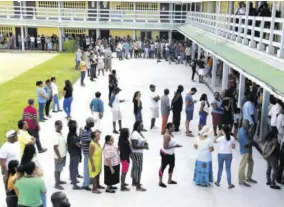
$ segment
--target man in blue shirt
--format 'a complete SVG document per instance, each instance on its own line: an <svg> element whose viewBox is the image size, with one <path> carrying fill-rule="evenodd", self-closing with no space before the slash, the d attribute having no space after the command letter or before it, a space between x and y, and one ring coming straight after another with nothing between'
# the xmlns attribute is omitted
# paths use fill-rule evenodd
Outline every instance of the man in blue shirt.
<svg viewBox="0 0 284 207"><path fill-rule="evenodd" d="M91 111L93 115L94 119L96 122L95 129L101 130L100 129L100 121L103 117L104 109L104 104L102 100L100 99L101 95L100 91L95 93L95 98L91 101L90 106Z"/></svg>
<svg viewBox="0 0 284 207"><path fill-rule="evenodd" d="M256 181L252 179L253 170L254 162L252 156L252 141L249 140L249 135L248 137L249 131L249 123L244 121L241 128L239 129L238 136L239 141L240 145L241 160L239 168L238 176L239 178L239 184L248 187L250 187L250 185L246 182L257 183ZM245 171L247 164L248 166L247 171L247 175L245 175Z"/></svg>
<svg viewBox="0 0 284 207"><path fill-rule="evenodd" d="M192 119L193 119L194 109L194 105L196 102L196 100L193 100L192 96L197 92L197 89L195 88L191 88L191 89L186 95L185 100L185 104L186 120L185 124L186 128L186 136L194 137L193 136L192 131L189 130L189 124Z"/></svg>
<svg viewBox="0 0 284 207"><path fill-rule="evenodd" d="M257 121L257 111L253 102L253 98L251 94L250 93L247 97L247 101L244 104L242 108L242 117L243 121L248 122L245 124L249 124L249 135L248 135L250 140L254 140L253 139L255 133Z"/></svg>

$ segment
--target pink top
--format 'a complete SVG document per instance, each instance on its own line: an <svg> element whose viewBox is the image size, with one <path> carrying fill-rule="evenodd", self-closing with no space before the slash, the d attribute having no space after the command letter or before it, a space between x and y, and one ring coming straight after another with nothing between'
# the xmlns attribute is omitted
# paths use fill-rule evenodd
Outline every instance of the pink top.
<svg viewBox="0 0 284 207"><path fill-rule="evenodd" d="M112 145L108 145L106 144L103 150L104 160L104 165L108 166L107 159L111 160L111 166L116 166L120 164L120 157L118 152L118 148L116 146Z"/></svg>

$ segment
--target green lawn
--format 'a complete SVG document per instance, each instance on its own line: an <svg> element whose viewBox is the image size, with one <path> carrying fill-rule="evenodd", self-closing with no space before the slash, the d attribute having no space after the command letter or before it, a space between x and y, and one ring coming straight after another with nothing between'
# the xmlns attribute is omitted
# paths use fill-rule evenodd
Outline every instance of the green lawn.
<svg viewBox="0 0 284 207"><path fill-rule="evenodd" d="M72 83L76 81L80 76L79 72L74 71L74 53L62 53L51 59L35 67L15 78L11 80L0 85L0 146L5 140L5 134L7 130L12 129L17 129L17 121L21 119L23 110L27 105L27 100L31 98L35 99L36 104L36 88L35 84L38 79L44 81L50 77L55 76L59 87L59 91L62 91L63 86L66 79L69 79ZM34 106L37 108L37 105Z"/></svg>

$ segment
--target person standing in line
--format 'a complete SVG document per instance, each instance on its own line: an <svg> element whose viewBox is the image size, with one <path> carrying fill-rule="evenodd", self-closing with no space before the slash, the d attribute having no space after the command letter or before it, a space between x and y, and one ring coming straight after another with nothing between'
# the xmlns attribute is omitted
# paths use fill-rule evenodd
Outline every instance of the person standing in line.
<svg viewBox="0 0 284 207"><path fill-rule="evenodd" d="M141 186L141 179L143 164L143 153L144 149L149 150L149 146L147 142L142 133L143 127L143 125L141 121L136 121L134 125L132 133L130 138L131 144L131 149L132 153L130 154L132 161L132 168L131 172L132 182L132 186L136 186L136 190L143 192L147 190Z"/></svg>
<svg viewBox="0 0 284 207"><path fill-rule="evenodd" d="M100 122L103 117L104 111L104 104L100 97L101 97L101 93L100 92L96 92L95 94L95 98L91 101L90 106L91 111L93 116L96 123L95 129L101 130L100 129Z"/></svg>
<svg viewBox="0 0 284 207"><path fill-rule="evenodd" d="M199 83L203 83L205 81L203 80L205 73L205 68L206 64L205 63L205 58L204 60L205 56L204 58L203 54L197 62L198 68L199 68L198 72L199 78Z"/></svg>
<svg viewBox="0 0 284 207"><path fill-rule="evenodd" d="M220 186L221 176L222 178L223 166L223 165L225 161L227 177L228 187L230 189L235 187L231 182L231 165L233 156L232 153L232 149L235 149L235 139L232 135L231 137L231 129L228 125L224 125L223 124L222 129L223 136L217 137L215 138L214 143L219 143L218 162L218 175L217 180L215 183L215 185L219 187Z"/></svg>
<svg viewBox="0 0 284 207"><path fill-rule="evenodd" d="M104 77L104 57L100 51L99 49L98 52L98 62L97 66L98 70L98 76L100 76L101 71Z"/></svg>
<svg viewBox="0 0 284 207"><path fill-rule="evenodd" d="M281 188L276 183L278 166L279 158L279 144L277 138L277 132L276 132L272 130L266 137L265 143L263 149L264 147L263 153L263 157L266 159L267 163L267 169L266 173L267 183L265 183L271 187L269 188L280 190ZM272 170L272 175L271 173Z"/></svg>
<svg viewBox="0 0 284 207"><path fill-rule="evenodd" d="M115 190L118 188L113 186L119 183L120 173L120 159L117 147L115 146L114 145L114 139L111 135L107 135L105 138L105 143L103 148L104 160L104 181L107 186L106 192L109 193L115 193Z"/></svg>
<svg viewBox="0 0 284 207"><path fill-rule="evenodd" d="M169 166L169 173L168 184L177 184L177 182L172 180L172 176L175 165L175 148L183 147L181 145L177 144L177 142L173 135L174 127L173 123L167 123L166 127L167 129L166 133L164 134L163 141L163 146L161 150L160 149L161 161L161 166L159 172L159 186L165 188L167 187L162 181L164 171L167 166L168 164Z"/></svg>
<svg viewBox="0 0 284 207"><path fill-rule="evenodd" d="M196 73L197 61L196 57L194 57L190 65L192 69L192 77L191 78L192 82L195 82L195 79L194 78Z"/></svg>
<svg viewBox="0 0 284 207"><path fill-rule="evenodd" d="M82 188L88 191L92 191L91 190L89 186L90 182L89 168L88 164L89 160L89 146L92 140L91 136L92 130L95 124L95 120L91 117L90 117L86 119L86 124L84 128L80 130L80 134L81 146L84 158L83 163L83 172L84 174L83 179L83 183Z"/></svg>
<svg viewBox="0 0 284 207"><path fill-rule="evenodd" d="M4 186L7 186L8 176L8 168L9 162L13 160L17 160L19 163L21 158L21 153L20 146L18 141L17 132L14 130L9 130L6 134L6 142L1 146L0 151L0 163L3 176Z"/></svg>
<svg viewBox="0 0 284 207"><path fill-rule="evenodd" d="M75 66L75 70L79 70L80 62L82 59L82 54L81 49L78 48L75 54L75 61L76 65Z"/></svg>
<svg viewBox="0 0 284 207"><path fill-rule="evenodd" d="M280 151L279 155L280 159L278 172L277 175L277 182L283 184L284 184L283 176L284 162L284 128L284 109L282 106L282 110L281 112L277 117L277 123L278 137L278 141L280 145Z"/></svg>
<svg viewBox="0 0 284 207"><path fill-rule="evenodd" d="M194 177L193 181L198 185L205 187L206 187L210 186L213 181L213 176L212 157L212 153L214 150L213 144L212 140L208 137L210 131L208 126L204 126L200 132L199 130L199 135L196 140L196 144L194 144L194 148L199 151L198 152L196 160L194 173Z"/></svg>
<svg viewBox="0 0 284 207"><path fill-rule="evenodd" d="M168 120L168 119L170 112L171 108L170 110L170 101L168 96L169 94L169 90L167 89L164 90L164 94L161 98L161 108L162 120L161 135L164 135L166 131L166 127Z"/></svg>
<svg viewBox="0 0 284 207"><path fill-rule="evenodd" d="M48 118L52 118L51 117L49 113L50 109L50 105L52 101L53 96L52 92L52 88L50 79L47 79L45 82L46 85L44 89L45 89L46 93L48 98L47 101L45 105L45 113Z"/></svg>
<svg viewBox="0 0 284 207"><path fill-rule="evenodd" d="M97 190L100 189L105 189L104 187L100 185L100 176L102 165L102 149L99 142L100 140L100 138L101 132L97 130L97 131L91 133L91 138L92 140L89 146L89 162L88 160L89 175L92 181L93 186L92 191L92 193L101 194L101 191Z"/></svg>
<svg viewBox="0 0 284 207"><path fill-rule="evenodd" d="M109 95L108 93L109 101L110 101L114 88L117 87L118 83L117 82L116 74L116 70L112 70L111 74L109 74Z"/></svg>
<svg viewBox="0 0 284 207"><path fill-rule="evenodd" d="M91 75L90 80L92 81L96 81L93 79L97 78L96 75L97 61L97 57L95 53L91 51L90 64L91 62Z"/></svg>
<svg viewBox="0 0 284 207"><path fill-rule="evenodd" d="M63 108L67 116L66 118L67 120L71 119L71 106L73 99L72 94L73 96L73 88L71 83L70 80L66 80L65 83L65 87L63 89L63 93L64 99L63 104Z"/></svg>
<svg viewBox="0 0 284 207"><path fill-rule="evenodd" d="M256 183L258 182L252 179L252 178L254 162L252 156L252 140L249 139L249 122L244 121L242 124L242 126L239 130L238 134L238 138L240 145L241 161L240 163L238 175L239 179L239 184L243 186L250 187L252 186L246 182ZM245 172L245 171L248 164L247 173L246 175Z"/></svg>
<svg viewBox="0 0 284 207"><path fill-rule="evenodd" d="M195 88L191 88L191 90L187 93L185 98L186 118L185 126L186 128L186 136L194 137L192 133L192 131L190 131L189 126L190 122L193 118L194 112L194 105L196 102L196 100L193 100L192 96L197 92L197 89Z"/></svg>
<svg viewBox="0 0 284 207"><path fill-rule="evenodd" d="M191 55L192 51L190 46L189 45L188 43L185 50L186 60L185 66L187 66L187 64L190 65L191 61Z"/></svg>
<svg viewBox="0 0 284 207"><path fill-rule="evenodd" d="M64 188L60 185L65 184L67 183L65 182L60 180L61 173L66 164L67 145L64 137L62 133L62 130L63 126L61 121L59 120L58 119L55 123L55 126L56 132L54 135L52 139L54 155L55 166L55 170L54 174L55 178L55 185L54 187L59 190L64 190Z"/></svg>
<svg viewBox="0 0 284 207"><path fill-rule="evenodd" d="M18 123L18 129L19 127L18 136L18 140L20 145L21 155L22 156L24 149L26 145L34 145L35 143L35 138L30 135L27 130L28 130L28 126L27 122L23 120L19 120Z"/></svg>
<svg viewBox="0 0 284 207"><path fill-rule="evenodd" d="M200 106L199 114L200 120L199 118L199 123L198 127L199 131L204 127L202 126L205 126L207 121L207 117L209 113L209 108L210 106L208 102L207 94L202 94L200 98L201 105Z"/></svg>
<svg viewBox="0 0 284 207"><path fill-rule="evenodd" d="M224 108L222 106L222 100L220 98L220 94L219 92L215 92L214 95L214 99L211 104L212 108L211 115L212 115L212 119L214 134L215 138L217 135L217 126L220 132L222 125L222 119L224 111Z"/></svg>
<svg viewBox="0 0 284 207"><path fill-rule="evenodd" d="M61 111L59 101L58 90L58 86L56 84L56 77L51 77L51 84L53 99L53 111L51 112L55 113L63 111L62 110ZM56 109L57 106L57 111Z"/></svg>
<svg viewBox="0 0 284 207"><path fill-rule="evenodd" d="M77 123L75 120L71 120L68 122L69 132L67 136L67 146L68 152L70 156L69 172L71 179L71 183L73 186L73 190L78 190L82 189L77 185L77 180L78 168L81 157L81 150L80 139L78 135L77 134Z"/></svg>
<svg viewBox="0 0 284 207"><path fill-rule="evenodd" d="M53 193L51 197L51 202L53 207L70 207L71 205L65 193L60 191Z"/></svg>
<svg viewBox="0 0 284 207"><path fill-rule="evenodd" d="M272 106L269 111L268 115L270 118L270 123L272 131L276 133L274 134L278 134L277 125L277 116L281 113L282 109L282 105L281 107L282 102L279 100L275 100L274 98L274 104L272 104Z"/></svg>
<svg viewBox="0 0 284 207"><path fill-rule="evenodd" d="M134 113L136 123L138 121L139 121L143 123L142 108L141 93L140 91L136 91L134 94L133 101L134 109ZM142 129L142 131L146 131L148 130Z"/></svg>
<svg viewBox="0 0 284 207"><path fill-rule="evenodd" d="M127 185L125 181L126 180L126 176L128 172L130 161L130 155L131 151L129 139L129 130L128 128L124 128L122 129L121 129L119 138L118 145L120 153L120 159L122 167L121 182L121 191L129 191L129 188L127 188Z"/></svg>
<svg viewBox="0 0 284 207"><path fill-rule="evenodd" d="M34 101L33 99L29 99L28 102L28 106L24 109L23 114L23 120L25 120L27 122L28 126L28 132L31 136L35 138L35 142L39 153L42 153L47 151L47 149L42 147L39 135L40 127L37 117L37 112L35 108L34 107Z"/></svg>
<svg viewBox="0 0 284 207"><path fill-rule="evenodd" d="M86 65L86 61L85 61L82 59L80 63L81 77L81 86L85 87L83 86L85 86L84 81L86 74L87 66Z"/></svg>
<svg viewBox="0 0 284 207"><path fill-rule="evenodd" d="M7 189L6 196L6 201L7 207L18 207L18 196L16 193L15 183L17 176L17 169L19 165L19 162L16 160L11 160L8 165L8 177L7 186L4 187Z"/></svg>
<svg viewBox="0 0 284 207"><path fill-rule="evenodd" d="M126 101L122 99L121 100L119 94L121 90L120 88L116 87L113 94L109 104L112 109L113 119L113 133L118 134L120 133L116 130L116 121L118 121L119 125L119 132L122 128L122 119L120 107L120 103L122 103Z"/></svg>
<svg viewBox="0 0 284 207"><path fill-rule="evenodd" d="M41 39L41 46L43 52L45 50L46 40L45 36L42 34Z"/></svg>
<svg viewBox="0 0 284 207"><path fill-rule="evenodd" d="M112 68L112 53L110 48L109 46L105 52L105 69L107 73L108 71L111 72Z"/></svg>
<svg viewBox="0 0 284 207"><path fill-rule="evenodd" d="M150 129L152 129L156 128L155 125L155 121L158 117L159 119L159 105L158 101L160 100L160 96L155 92L156 90L156 86L152 84L150 85L151 95L151 114L152 112L151 124Z"/></svg>
<svg viewBox="0 0 284 207"><path fill-rule="evenodd" d="M182 112L183 102L182 93L184 89L185 88L181 85L179 85L177 90L173 98L171 103L171 107L173 114L173 123L175 127L175 132L179 132L180 131L179 126L180 128L181 110Z"/></svg>
<svg viewBox="0 0 284 207"><path fill-rule="evenodd" d="M39 107L38 111L39 115L39 118L40 122L45 122L43 121L47 120L44 116L44 110L46 103L49 98L46 92L43 87L43 82L41 81L37 81L36 84L37 87L36 92Z"/></svg>

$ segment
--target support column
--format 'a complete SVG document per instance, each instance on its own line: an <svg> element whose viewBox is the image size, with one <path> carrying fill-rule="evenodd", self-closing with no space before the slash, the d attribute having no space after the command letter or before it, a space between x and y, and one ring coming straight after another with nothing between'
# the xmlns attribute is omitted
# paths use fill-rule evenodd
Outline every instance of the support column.
<svg viewBox="0 0 284 207"><path fill-rule="evenodd" d="M133 40L136 40L136 30L133 30Z"/></svg>
<svg viewBox="0 0 284 207"><path fill-rule="evenodd" d="M198 45L197 44L198 49L198 53L197 60L199 60L201 55L201 47Z"/></svg>
<svg viewBox="0 0 284 207"><path fill-rule="evenodd" d="M25 49L25 44L24 37L25 39L24 35L25 37L24 33L24 29L22 25L21 27L21 37L22 47L22 51L26 50Z"/></svg>
<svg viewBox="0 0 284 207"><path fill-rule="evenodd" d="M239 86L238 101L238 108L241 108L243 99L244 99L245 85L245 76L242 74L240 74L239 77Z"/></svg>
<svg viewBox="0 0 284 207"><path fill-rule="evenodd" d="M192 43L192 52L191 59L193 60L195 57L196 44L193 42Z"/></svg>
<svg viewBox="0 0 284 207"><path fill-rule="evenodd" d="M231 15L235 14L234 13L234 3L233 1L229 1L228 6L228 14ZM226 38L229 39L231 38L231 34L230 32L232 27L229 25L227 26L227 30L228 32L226 34ZM230 24L232 19L231 16L227 19L225 20L228 21Z"/></svg>
<svg viewBox="0 0 284 207"><path fill-rule="evenodd" d="M173 3L170 3L169 8L169 13L168 13L170 17L170 23L173 23Z"/></svg>
<svg viewBox="0 0 284 207"><path fill-rule="evenodd" d="M62 17L61 3L63 2L59 1L58 2L58 21L61 21Z"/></svg>
<svg viewBox="0 0 284 207"><path fill-rule="evenodd" d="M168 37L170 45L172 42L172 31L171 29L168 33Z"/></svg>
<svg viewBox="0 0 284 207"><path fill-rule="evenodd" d="M96 37L97 39L100 38L101 34L100 36L100 29L96 29Z"/></svg>
<svg viewBox="0 0 284 207"><path fill-rule="evenodd" d="M274 54L275 52L275 47L274 49L272 42L273 44L274 30L275 23L276 13L277 1L273 1L273 4L271 16L272 20L270 24L270 29L269 40L269 44L267 48L266 49L266 53L270 54Z"/></svg>
<svg viewBox="0 0 284 207"><path fill-rule="evenodd" d="M63 36L62 32L63 28L58 28L59 30L58 39L59 37L59 51L63 51L63 45L62 36Z"/></svg>
<svg viewBox="0 0 284 207"><path fill-rule="evenodd" d="M270 100L270 94L267 90L263 89L263 94L262 107L261 111L260 128L260 138L263 139L267 133L268 129L268 108ZM261 141L263 141L262 139Z"/></svg>
<svg viewBox="0 0 284 207"><path fill-rule="evenodd" d="M213 60L212 73L211 86L214 87L216 86L216 77L217 73L216 75L217 71L217 62L218 60L215 56L211 55L213 56Z"/></svg>
<svg viewBox="0 0 284 207"><path fill-rule="evenodd" d="M228 89L228 82L229 68L227 64L225 63L223 63L223 67L222 80L222 90L224 90Z"/></svg>
<svg viewBox="0 0 284 207"><path fill-rule="evenodd" d="M100 1L97 1L97 22L99 22L100 14Z"/></svg>
<svg viewBox="0 0 284 207"><path fill-rule="evenodd" d="M249 43L247 38L248 24L249 8L249 6L250 2L248 1L246 1L246 6L245 21L245 26L244 33L244 37L242 41L243 46L244 45L248 45L248 43Z"/></svg>

